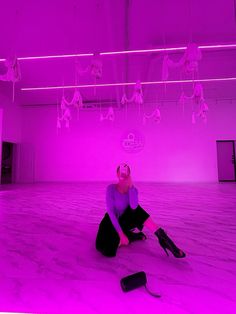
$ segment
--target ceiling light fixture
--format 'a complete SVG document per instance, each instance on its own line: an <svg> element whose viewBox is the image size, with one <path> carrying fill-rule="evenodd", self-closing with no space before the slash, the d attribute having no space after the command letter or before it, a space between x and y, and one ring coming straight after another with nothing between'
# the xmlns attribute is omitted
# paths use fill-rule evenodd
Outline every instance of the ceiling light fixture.
<svg viewBox="0 0 236 314"><path fill-rule="evenodd" d="M100 52L101 57L102 56L113 55L134 54L152 53L163 52L167 52L182 51L186 49L187 47L185 46L184 47L180 47L158 48L148 49L130 50L116 51L104 52ZM54 59L65 58L86 57L90 57L94 55L94 53L80 53L78 54L72 54L54 55L40 56L18 57L17 59L21 61L35 60L46 59ZM236 48L236 44L220 44L216 45L203 45L199 46L200 49L207 50L229 49ZM6 60L2 58L0 61L4 61Z"/></svg>

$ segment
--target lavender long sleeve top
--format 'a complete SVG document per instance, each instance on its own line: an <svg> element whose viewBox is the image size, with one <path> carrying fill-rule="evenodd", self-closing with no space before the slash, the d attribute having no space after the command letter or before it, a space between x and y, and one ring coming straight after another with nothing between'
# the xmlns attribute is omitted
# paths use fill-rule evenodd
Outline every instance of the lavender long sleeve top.
<svg viewBox="0 0 236 314"><path fill-rule="evenodd" d="M106 195L106 199L107 211L114 227L118 233L122 230L119 223L119 217L124 213L125 209L129 206L133 209L136 209L138 205L138 190L133 186L129 189L127 193L120 193L117 189L115 185L116 184L110 184L107 188Z"/></svg>

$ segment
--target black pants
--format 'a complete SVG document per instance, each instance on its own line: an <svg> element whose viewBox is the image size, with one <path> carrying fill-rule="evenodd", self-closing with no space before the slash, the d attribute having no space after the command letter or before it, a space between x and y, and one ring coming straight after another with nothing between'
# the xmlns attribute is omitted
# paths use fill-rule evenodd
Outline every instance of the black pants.
<svg viewBox="0 0 236 314"><path fill-rule="evenodd" d="M103 255L111 257L115 256L119 245L120 239L118 234L112 223L108 213L106 213L99 226L99 227L96 239L96 249L102 253ZM147 219L149 215L139 204L138 207L134 210L129 207L127 207L124 213L120 216L119 221L121 228L128 238L130 234L130 230L137 228L141 231L144 223Z"/></svg>

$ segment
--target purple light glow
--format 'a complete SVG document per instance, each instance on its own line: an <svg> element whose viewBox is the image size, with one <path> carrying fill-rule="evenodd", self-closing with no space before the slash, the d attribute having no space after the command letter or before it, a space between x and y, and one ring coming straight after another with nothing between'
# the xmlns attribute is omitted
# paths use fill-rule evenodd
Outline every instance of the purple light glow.
<svg viewBox="0 0 236 314"><path fill-rule="evenodd" d="M57 86L34 87L25 88L21 88L22 91L27 91L46 90L67 89L80 88L86 88L103 87L124 86L131 86L136 84L136 82L122 82L120 83L112 83L98 84L78 85ZM193 80L173 80L171 81L148 81L140 83L143 85L170 84L189 83L193 83ZM227 78L216 78L202 79L194 80L194 82L209 82L230 81L235 81L236 77L229 77Z"/></svg>
<svg viewBox="0 0 236 314"><path fill-rule="evenodd" d="M0 211L0 313L97 314L163 313L168 314L236 314L236 252L235 247L236 209L236 166L235 162L236 146L236 37L234 1L158 1L82 0L40 1L13 0L2 2L0 13L2 27L0 51ZM150 215L154 224L145 224L142 230L148 238L119 248L116 257L109 259L96 250L96 235L102 218L108 210L106 190L108 185L117 183L117 166L124 162L130 166L133 185L138 189L138 202ZM146 271L148 289L161 295L160 300L148 294L143 286L126 294L121 290L120 279L138 271ZM157 228L162 227L171 239L186 253L186 259L177 259L170 252L168 257L153 234ZM132 192L122 197L132 203ZM113 231L105 236L112 240ZM229 180L233 182L219 182L219 179Z"/></svg>
<svg viewBox="0 0 236 314"><path fill-rule="evenodd" d="M101 52L100 54L101 56L112 55L133 54L153 53L158 52L165 52L182 51L186 49L187 47L185 46L183 47L177 47L159 48L149 49L127 50L119 51ZM95 55L92 53L81 53L77 54L71 54L55 55L39 56L19 57L18 60L23 61L33 60L48 59L68 58L79 57L89 57ZM217 45L202 45L198 47L201 49L205 50L210 50L227 49L236 48L236 44L219 44ZM1 58L0 61L5 61L6 59Z"/></svg>

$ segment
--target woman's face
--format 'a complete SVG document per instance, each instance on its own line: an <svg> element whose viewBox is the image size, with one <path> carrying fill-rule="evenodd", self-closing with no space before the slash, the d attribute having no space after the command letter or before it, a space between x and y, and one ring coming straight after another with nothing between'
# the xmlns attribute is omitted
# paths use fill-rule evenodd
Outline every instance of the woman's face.
<svg viewBox="0 0 236 314"><path fill-rule="evenodd" d="M130 176L130 170L128 166L129 165L123 164L125 165L120 165L119 169L117 173L117 174L119 181L122 181L126 179Z"/></svg>

